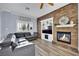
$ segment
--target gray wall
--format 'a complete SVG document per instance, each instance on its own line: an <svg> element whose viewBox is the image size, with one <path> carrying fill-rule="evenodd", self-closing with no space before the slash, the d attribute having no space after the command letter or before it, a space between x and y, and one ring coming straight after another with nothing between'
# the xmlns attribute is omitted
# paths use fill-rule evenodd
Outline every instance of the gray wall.
<svg viewBox="0 0 79 59"><path fill-rule="evenodd" d="M1 39L1 13L0 15L0 41Z"/></svg>
<svg viewBox="0 0 79 59"><path fill-rule="evenodd" d="M78 5L78 52L79 50L79 3Z"/></svg>
<svg viewBox="0 0 79 59"><path fill-rule="evenodd" d="M31 20L33 21L33 27L34 25L33 30L35 32L37 32L37 19L35 19Z"/></svg>
<svg viewBox="0 0 79 59"><path fill-rule="evenodd" d="M17 32L16 31L16 23L17 17L14 15L8 12L1 12L1 36L3 37L7 35L9 33Z"/></svg>

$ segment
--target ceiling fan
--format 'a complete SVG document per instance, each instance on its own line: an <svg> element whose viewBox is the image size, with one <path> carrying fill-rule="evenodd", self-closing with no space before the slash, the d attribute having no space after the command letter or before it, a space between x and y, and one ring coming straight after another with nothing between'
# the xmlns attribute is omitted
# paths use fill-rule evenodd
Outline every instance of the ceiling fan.
<svg viewBox="0 0 79 59"><path fill-rule="evenodd" d="M43 7L44 3L41 3L40 8L41 10ZM55 5L52 3L51 3L47 3L51 6Z"/></svg>

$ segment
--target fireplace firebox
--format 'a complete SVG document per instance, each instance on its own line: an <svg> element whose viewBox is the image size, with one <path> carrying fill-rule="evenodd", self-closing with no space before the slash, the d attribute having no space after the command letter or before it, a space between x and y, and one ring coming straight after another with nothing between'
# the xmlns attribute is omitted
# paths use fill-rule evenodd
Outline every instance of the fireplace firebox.
<svg viewBox="0 0 79 59"><path fill-rule="evenodd" d="M66 43L71 44L71 32L57 32L57 41L65 42Z"/></svg>

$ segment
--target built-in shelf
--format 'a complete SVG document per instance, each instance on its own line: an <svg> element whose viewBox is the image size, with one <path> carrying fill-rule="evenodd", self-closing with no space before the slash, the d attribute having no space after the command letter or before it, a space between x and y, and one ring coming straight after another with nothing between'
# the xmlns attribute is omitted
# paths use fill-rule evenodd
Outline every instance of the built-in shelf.
<svg viewBox="0 0 79 59"><path fill-rule="evenodd" d="M67 24L65 25L56 25L56 27L73 27L77 24Z"/></svg>

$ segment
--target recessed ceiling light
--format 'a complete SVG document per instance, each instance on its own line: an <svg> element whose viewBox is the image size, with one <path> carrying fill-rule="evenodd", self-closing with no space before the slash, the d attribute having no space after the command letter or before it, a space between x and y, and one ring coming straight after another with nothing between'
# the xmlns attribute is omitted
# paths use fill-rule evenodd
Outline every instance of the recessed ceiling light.
<svg viewBox="0 0 79 59"><path fill-rule="evenodd" d="M24 9L29 11L31 9L28 7L24 7L26 8Z"/></svg>

